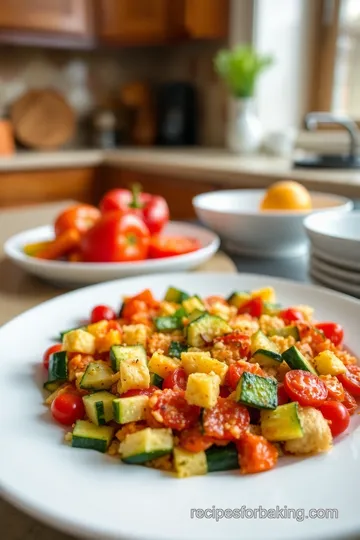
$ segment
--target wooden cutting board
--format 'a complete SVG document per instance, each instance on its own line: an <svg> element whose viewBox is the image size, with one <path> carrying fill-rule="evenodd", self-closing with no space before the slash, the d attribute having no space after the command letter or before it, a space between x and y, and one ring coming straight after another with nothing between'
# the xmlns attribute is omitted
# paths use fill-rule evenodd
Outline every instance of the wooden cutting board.
<svg viewBox="0 0 360 540"><path fill-rule="evenodd" d="M42 90L32 90L28 91L12 104L10 114L13 125L15 136L19 142L28 147L38 149L53 149L63 145L73 137L75 130L75 115L73 110L60 93L54 90L48 89Z"/></svg>

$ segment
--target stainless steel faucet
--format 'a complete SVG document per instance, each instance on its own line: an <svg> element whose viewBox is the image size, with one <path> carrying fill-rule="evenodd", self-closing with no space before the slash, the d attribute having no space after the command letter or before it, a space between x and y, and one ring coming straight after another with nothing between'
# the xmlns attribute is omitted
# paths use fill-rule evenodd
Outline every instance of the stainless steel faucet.
<svg viewBox="0 0 360 540"><path fill-rule="evenodd" d="M310 131L314 131L320 124L336 124L341 126L348 132L350 139L350 144L349 159L356 159L356 151L360 132L357 127L356 123L347 117L343 117L337 116L327 112L310 112L305 117L305 124L306 128Z"/></svg>

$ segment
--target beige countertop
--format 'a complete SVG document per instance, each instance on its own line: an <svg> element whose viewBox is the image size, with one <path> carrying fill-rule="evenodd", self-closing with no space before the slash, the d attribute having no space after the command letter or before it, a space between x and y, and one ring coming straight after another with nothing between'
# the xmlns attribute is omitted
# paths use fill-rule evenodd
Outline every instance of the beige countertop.
<svg viewBox="0 0 360 540"><path fill-rule="evenodd" d="M246 188L266 187L275 181L281 179L289 179L301 181L309 189L327 191L347 196L360 198L360 169L348 170L291 169L291 160L263 155L245 156L237 156L225 150L218 149L184 148L174 149L152 148L146 149L124 148L110 151L92 150L67 150L49 153L27 152L17 154L12 157L0 157L0 173L23 170L66 168L71 168L104 165L152 173L215 183L220 186Z"/></svg>

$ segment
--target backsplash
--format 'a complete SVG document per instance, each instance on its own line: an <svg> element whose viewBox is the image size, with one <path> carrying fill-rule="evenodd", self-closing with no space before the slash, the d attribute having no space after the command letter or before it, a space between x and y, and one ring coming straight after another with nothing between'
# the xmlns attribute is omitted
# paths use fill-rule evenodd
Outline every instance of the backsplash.
<svg viewBox="0 0 360 540"><path fill-rule="evenodd" d="M200 109L200 141L203 146L222 146L224 139L226 111L226 93L213 72L212 59L220 44L201 42L167 47L141 48L129 48L118 51L96 51L76 52L27 48L0 47L0 115L6 115L10 104L27 90L37 88L54 88L61 92L74 109L79 119L88 115L96 106L109 106L118 104L120 87L125 83L134 80L144 80L155 86L160 83L171 80L185 80L193 83L198 90Z"/></svg>

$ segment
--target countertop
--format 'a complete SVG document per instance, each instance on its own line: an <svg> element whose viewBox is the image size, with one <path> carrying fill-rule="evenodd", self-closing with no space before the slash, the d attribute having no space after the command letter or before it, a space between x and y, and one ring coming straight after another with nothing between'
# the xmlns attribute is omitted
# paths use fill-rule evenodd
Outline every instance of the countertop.
<svg viewBox="0 0 360 540"><path fill-rule="evenodd" d="M107 151L95 150L66 150L55 152L23 152L10 157L0 157L0 173L41 169L73 168L104 165L174 177L192 179L199 181L213 181L216 185L237 188L263 188L280 179L290 179L299 181L312 190L326 191L360 199L360 169L348 170L292 169L290 159L266 156L267 155L237 156L225 150L208 148L189 148L169 149L159 148L139 149L123 147L116 150Z"/></svg>

